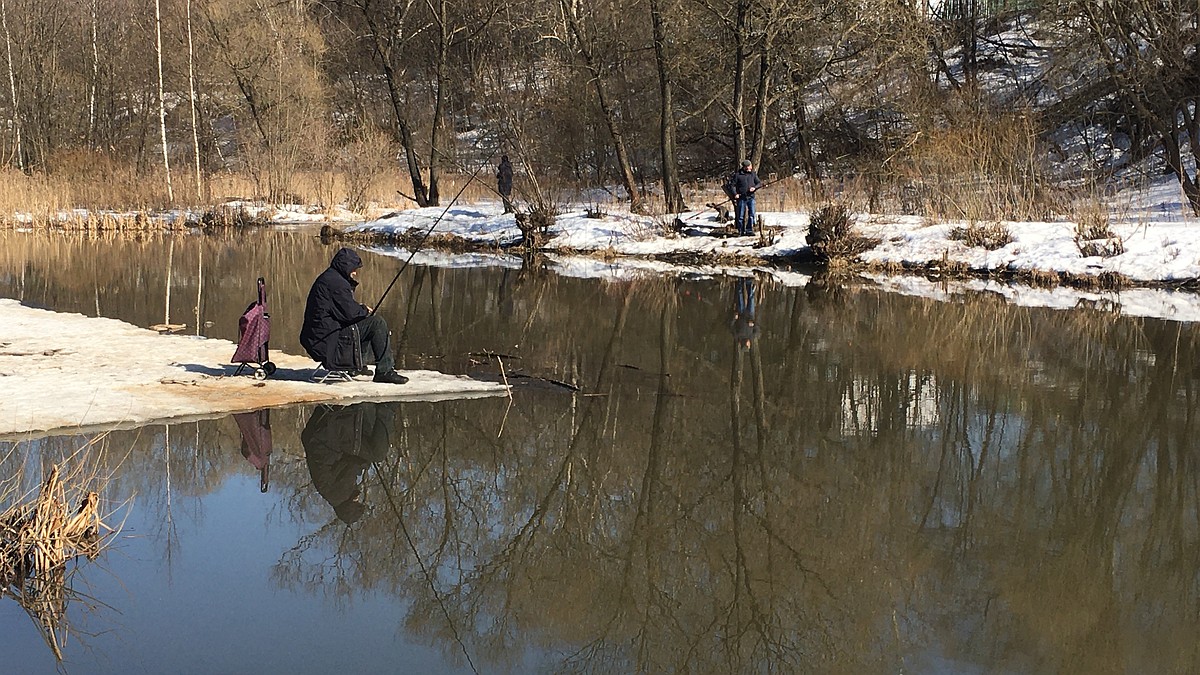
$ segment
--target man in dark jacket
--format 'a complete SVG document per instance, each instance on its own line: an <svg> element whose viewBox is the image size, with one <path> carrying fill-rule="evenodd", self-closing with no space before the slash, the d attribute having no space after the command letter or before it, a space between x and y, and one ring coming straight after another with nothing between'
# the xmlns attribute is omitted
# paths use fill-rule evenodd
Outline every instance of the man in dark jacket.
<svg viewBox="0 0 1200 675"><path fill-rule="evenodd" d="M733 201L735 212L735 226L739 235L753 235L756 220L755 203L755 192L763 184L753 169L752 163L748 160L742 160L740 169L729 177L727 189Z"/></svg>
<svg viewBox="0 0 1200 675"><path fill-rule="evenodd" d="M497 180L497 188L502 198L504 205L504 213L509 213L513 212L511 197L513 185L513 167L507 155L502 155L498 168L496 176Z"/></svg>
<svg viewBox="0 0 1200 675"><path fill-rule="evenodd" d="M314 360L328 365L335 356L339 337L356 327L363 352L369 347L376 363L374 381L395 384L404 384L409 380L394 370L394 359L390 348L388 327L383 317L354 299L354 290L358 284L357 273L362 266L362 260L356 252L348 248L341 248L334 254L329 267L315 281L308 296L300 339L301 344Z"/></svg>

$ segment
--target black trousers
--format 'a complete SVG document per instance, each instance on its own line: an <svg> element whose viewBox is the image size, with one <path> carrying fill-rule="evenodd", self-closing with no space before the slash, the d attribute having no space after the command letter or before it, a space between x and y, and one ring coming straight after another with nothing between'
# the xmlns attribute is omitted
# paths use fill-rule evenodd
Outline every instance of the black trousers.
<svg viewBox="0 0 1200 675"><path fill-rule="evenodd" d="M363 356L372 355L378 373L386 372L394 369L395 362L390 347L390 336L388 327L384 318L378 314L374 314L357 323Z"/></svg>

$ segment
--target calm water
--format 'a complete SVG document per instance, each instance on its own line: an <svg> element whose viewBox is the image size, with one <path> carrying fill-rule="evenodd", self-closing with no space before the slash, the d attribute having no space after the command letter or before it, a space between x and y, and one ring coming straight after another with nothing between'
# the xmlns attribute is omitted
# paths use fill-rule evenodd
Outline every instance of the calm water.
<svg viewBox="0 0 1200 675"><path fill-rule="evenodd" d="M762 278L651 279L616 283L497 268L448 269L407 269L382 310L396 332L402 365L494 376L497 352L515 389L513 399L284 408L261 415L112 432L74 460L113 471L103 495L111 507L130 500L123 534L100 559L75 571L65 660L71 673L388 672L849 672L1194 672L1200 659L1200 458L1196 440L1200 334L1191 324L1007 307L985 296L942 304L825 282L791 289ZM231 339L259 275L268 277L274 346L294 353L304 292L333 252L305 233L252 232L241 236L104 241L0 233L0 294L35 305L149 325L165 320L170 269L170 319L206 335ZM33 622L11 598L0 602L3 672L54 672L55 661ZM0 478L35 480L42 466L75 452L89 438L56 437L0 444ZM363 299L373 304L399 262L367 254ZM753 293L754 326L733 319ZM271 450L266 493L261 490L267 423Z"/></svg>

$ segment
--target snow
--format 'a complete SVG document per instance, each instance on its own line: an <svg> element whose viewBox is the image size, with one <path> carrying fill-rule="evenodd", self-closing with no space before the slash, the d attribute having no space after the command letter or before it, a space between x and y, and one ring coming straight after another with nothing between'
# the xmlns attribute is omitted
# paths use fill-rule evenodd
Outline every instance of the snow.
<svg viewBox="0 0 1200 675"><path fill-rule="evenodd" d="M1057 308L1104 307L1119 314L1187 321L1200 321L1200 295L1150 287L1192 284L1200 280L1200 220L1190 214L1177 182L1166 176L1148 186L1133 186L1108 197L1110 229L1121 240L1125 252L1111 257L1083 256L1076 242L1076 224L1068 219L1046 222L1003 222L1013 241L992 251L950 238L951 230L969 225L966 221L934 221L915 216L856 214L854 227L859 234L881 240L879 245L859 256L866 263L916 265L955 262L978 271L1042 271L1094 277L1118 273L1141 286L1112 292L1067 288L1039 289L1008 282L983 280L932 281L922 278L868 274L867 279L890 291L947 300L966 292L992 292L1020 305ZM724 229L711 210L656 217L636 215L611 204L603 218L589 218L585 208L569 208L559 215L544 248L556 274L618 281L650 275L703 276L756 273L772 276L781 284L803 286L809 275L787 271L785 263L806 251L809 213L801 211L760 211L770 237L714 237ZM351 227L351 231L388 233L431 232L499 248L520 242L520 232L512 214L503 214L500 202L483 202L403 211ZM443 266L519 266L519 257L501 252L454 254L420 251L413 262ZM379 253L407 258L409 251L394 247L373 247ZM667 225L677 217L684 222L685 236ZM673 262L683 256L689 264Z"/></svg>
<svg viewBox="0 0 1200 675"><path fill-rule="evenodd" d="M55 432L137 427L159 420L191 419L297 403L347 403L364 400L439 400L504 395L506 386L430 371L403 371L410 380L406 385L379 384L362 377L350 382L320 384L311 380L315 364L311 359L273 351L269 355L279 370L263 382L246 375L231 377L236 367L228 363L237 345L225 340L177 335L163 335L119 321L31 308L10 299L0 299L0 325L5 326L0 341L0 438L23 439Z"/></svg>

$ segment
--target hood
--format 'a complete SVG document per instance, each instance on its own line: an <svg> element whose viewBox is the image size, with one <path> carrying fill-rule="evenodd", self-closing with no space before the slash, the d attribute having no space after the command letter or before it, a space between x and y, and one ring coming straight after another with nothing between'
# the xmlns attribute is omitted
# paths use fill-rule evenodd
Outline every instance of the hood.
<svg viewBox="0 0 1200 675"><path fill-rule="evenodd" d="M359 255L352 249L343 247L336 252L331 261L330 267L350 281L350 273L354 270L362 267L362 261Z"/></svg>

